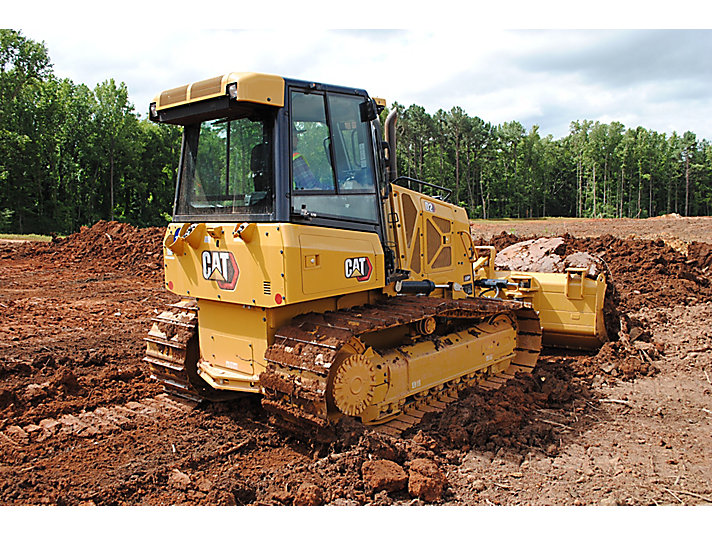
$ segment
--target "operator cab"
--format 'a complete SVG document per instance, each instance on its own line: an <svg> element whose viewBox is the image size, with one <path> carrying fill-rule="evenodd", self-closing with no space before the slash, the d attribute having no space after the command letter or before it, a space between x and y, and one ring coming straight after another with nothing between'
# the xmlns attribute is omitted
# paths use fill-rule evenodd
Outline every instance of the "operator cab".
<svg viewBox="0 0 712 534"><path fill-rule="evenodd" d="M311 83L260 74L233 73L225 76L164 92L152 103L150 116L153 121L183 125L184 131L173 220L177 222L289 222L384 233L382 208L378 190L385 185L383 158L379 151L381 138L376 105L363 90ZM204 95L193 99L194 94Z"/></svg>

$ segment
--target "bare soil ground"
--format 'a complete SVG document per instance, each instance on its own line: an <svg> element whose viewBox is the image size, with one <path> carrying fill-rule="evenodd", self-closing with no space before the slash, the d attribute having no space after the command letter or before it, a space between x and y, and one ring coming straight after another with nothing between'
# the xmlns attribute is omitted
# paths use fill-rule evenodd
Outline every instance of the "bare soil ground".
<svg viewBox="0 0 712 534"><path fill-rule="evenodd" d="M647 220L524 221L472 222L473 236L500 248L532 236L564 235L568 247L599 255L613 275L616 303L624 318L623 335L592 355L546 350L533 375L519 375L498 391L467 390L441 414L432 414L402 439L386 438L353 425L327 448L317 448L271 428L255 395L225 404L182 404L163 395L142 363L150 317L178 298L162 289L161 254L162 229L142 229L105 221L55 243L0 243L0 498L4 504L125 505L215 504L450 505L702 505L712 500L712 219L667 217Z"/></svg>
<svg viewBox="0 0 712 534"><path fill-rule="evenodd" d="M682 217L676 213L647 219L569 219L565 218L509 220L477 220L472 222L473 232L482 237L489 238L504 231L520 236L551 236L569 234L579 237L598 237L608 234L621 238L631 237L652 240L661 239L674 244L681 242L712 242L712 235L709 230L712 225L712 217Z"/></svg>

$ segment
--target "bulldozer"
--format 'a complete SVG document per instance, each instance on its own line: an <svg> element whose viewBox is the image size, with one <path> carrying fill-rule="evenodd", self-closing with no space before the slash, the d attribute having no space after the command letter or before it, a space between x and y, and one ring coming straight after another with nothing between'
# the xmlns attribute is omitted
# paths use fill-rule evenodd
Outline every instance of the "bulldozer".
<svg viewBox="0 0 712 534"><path fill-rule="evenodd" d="M183 132L173 215L163 241L165 288L183 298L156 316L147 337L146 361L152 375L171 394L197 401L219 401L250 393L258 394L273 423L294 432L329 441L340 420L351 418L395 436L416 425L426 413L441 410L466 387L497 388L518 372L532 372L545 339L562 346L595 347L605 339L601 311L606 277L589 278L582 269L558 274L495 271L493 247L474 246L466 210L447 201L451 191L436 184L397 175L395 112L391 112L382 127L379 116L387 104L363 90L256 73L234 72L163 91L149 105L149 120L179 126Z"/></svg>

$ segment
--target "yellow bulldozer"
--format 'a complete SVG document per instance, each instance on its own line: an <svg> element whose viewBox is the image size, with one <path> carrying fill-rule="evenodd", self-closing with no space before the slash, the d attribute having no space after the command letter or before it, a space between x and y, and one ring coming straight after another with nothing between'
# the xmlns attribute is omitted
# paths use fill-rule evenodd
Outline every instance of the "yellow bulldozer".
<svg viewBox="0 0 712 534"><path fill-rule="evenodd" d="M476 384L495 389L518 371L529 372L535 366L543 341L573 347L597 347L605 338L602 311L606 283L603 274L592 280L582 269L553 274L495 271L495 248L474 246L465 209L448 203L449 189L397 175L394 111L381 127L379 116L386 103L359 89L288 79L273 75L236 72L162 91L149 106L150 120L184 128L173 217L164 242L165 288L184 298L152 320L145 359L153 376L172 394L196 400L220 400L246 393L259 394L275 425L329 440L339 419L347 416L395 435L411 427L428 412L442 409L462 389Z"/></svg>

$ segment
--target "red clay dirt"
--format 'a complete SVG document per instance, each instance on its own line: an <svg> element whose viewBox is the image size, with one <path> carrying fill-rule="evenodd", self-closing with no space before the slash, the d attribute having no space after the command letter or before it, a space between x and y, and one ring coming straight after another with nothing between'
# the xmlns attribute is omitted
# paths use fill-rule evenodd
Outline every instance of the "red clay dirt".
<svg viewBox="0 0 712 534"><path fill-rule="evenodd" d="M122 224L104 222L48 244L0 242L0 497L5 504L116 505L250 505L401 505L434 503L468 505L590 505L707 504L712 502L712 268L712 220L667 217L654 220L606 220L566 221L561 229L546 221L472 223L474 237L500 247L535 236L563 235L568 250L588 252L604 260L614 280L613 296L624 325L617 337L594 355L546 350L533 375L519 375L499 390L468 389L441 414L431 414L402 438L383 437L348 421L341 425L338 439L325 449L294 439L271 427L256 395L221 404L186 405L166 397L150 379L142 360L151 316L179 298L163 289L161 261L162 228L138 229Z"/></svg>

